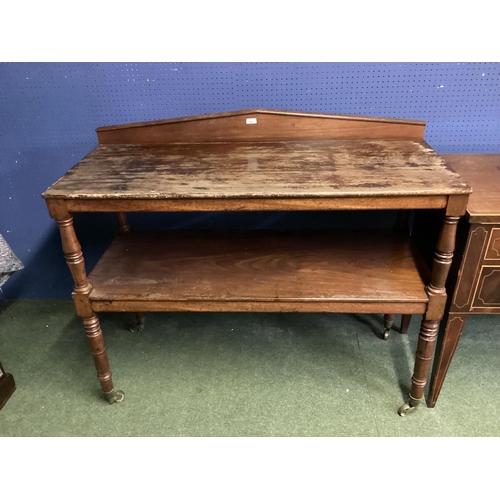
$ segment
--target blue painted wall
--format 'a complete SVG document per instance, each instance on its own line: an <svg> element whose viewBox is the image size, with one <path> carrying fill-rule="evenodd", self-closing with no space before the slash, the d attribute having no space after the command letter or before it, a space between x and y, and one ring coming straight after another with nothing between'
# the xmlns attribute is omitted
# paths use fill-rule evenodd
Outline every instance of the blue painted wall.
<svg viewBox="0 0 500 500"><path fill-rule="evenodd" d="M95 128L104 125L259 107L418 119L427 121L426 141L439 152L500 153L500 63L153 63L121 64L101 63L1 63L0 69L0 232L26 266L4 286L6 298L70 298L72 283L61 252L59 235L39 194L97 145ZM135 225L168 227L289 227L361 224L358 213L340 217L330 214L274 214L159 214L149 218L137 215L130 218ZM112 238L116 227L113 214L79 214L75 219L89 271ZM393 220L374 213L370 220L386 226Z"/></svg>

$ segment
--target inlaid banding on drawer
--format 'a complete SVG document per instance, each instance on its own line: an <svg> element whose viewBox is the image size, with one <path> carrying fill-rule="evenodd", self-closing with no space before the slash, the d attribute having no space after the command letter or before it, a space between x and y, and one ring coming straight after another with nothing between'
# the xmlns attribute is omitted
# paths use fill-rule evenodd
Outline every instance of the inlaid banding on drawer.
<svg viewBox="0 0 500 500"><path fill-rule="evenodd" d="M482 266L474 297L473 308L496 307L500 307L500 266Z"/></svg>
<svg viewBox="0 0 500 500"><path fill-rule="evenodd" d="M453 305L457 310L461 310L465 307L469 308L472 302L474 286L476 278L477 268L483 257L488 238L488 232L484 227L481 226L471 229L468 238L466 247L464 252L463 261L454 294L453 301Z"/></svg>
<svg viewBox="0 0 500 500"><path fill-rule="evenodd" d="M500 260L500 228L493 228L491 231L485 256L485 260Z"/></svg>

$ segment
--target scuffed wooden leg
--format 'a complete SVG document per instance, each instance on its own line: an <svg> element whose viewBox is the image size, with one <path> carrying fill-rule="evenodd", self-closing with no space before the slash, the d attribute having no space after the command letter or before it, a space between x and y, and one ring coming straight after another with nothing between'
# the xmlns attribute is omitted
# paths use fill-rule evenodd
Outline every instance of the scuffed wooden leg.
<svg viewBox="0 0 500 500"><path fill-rule="evenodd" d="M401 406L398 410L399 415L404 416L411 412L419 405L424 393L424 388L426 384L427 374L429 370L437 335L439 325L439 321L433 321L423 319L422 323L417 346L415 366L412 378L412 385L408 403Z"/></svg>
<svg viewBox="0 0 500 500"><path fill-rule="evenodd" d="M384 328L382 333L382 337L385 341L389 337L390 333L394 320L394 314L385 314L384 317Z"/></svg>
<svg viewBox="0 0 500 500"><path fill-rule="evenodd" d="M74 290L72 295L78 316L82 317L87 337L103 393L110 403L123 401L124 393L114 389L111 373L99 321L93 310L89 297L92 287L87 279L82 251L73 226L73 217L66 211L64 206L54 204L51 208L51 214L59 225L64 255L74 281Z"/></svg>
<svg viewBox="0 0 500 500"><path fill-rule="evenodd" d="M110 368L100 324L98 317L95 314L88 318L83 318L83 322L87 337L88 342L94 361L98 378L100 382L102 390L106 398L111 404L117 402L123 401L124 397L123 391L114 389Z"/></svg>
<svg viewBox="0 0 500 500"><path fill-rule="evenodd" d="M435 406L438 397L457 346L466 321L468 316L464 314L458 314L450 313L446 319L443 337L438 344L435 355L433 370L427 401L428 406L432 408Z"/></svg>
<svg viewBox="0 0 500 500"><path fill-rule="evenodd" d="M402 315L401 322L401 327L400 331L402 334L406 334L408 331L411 320L412 315Z"/></svg>
<svg viewBox="0 0 500 500"><path fill-rule="evenodd" d="M143 330L144 329L145 321L145 313L141 312L137 312L136 315L136 323L130 327L130 331L134 333L136 333Z"/></svg>
<svg viewBox="0 0 500 500"><path fill-rule="evenodd" d="M443 316L447 297L445 286L446 281L452 261L455 244L457 225L460 217L446 215L443 224L439 237L433 262L430 284L426 288L426 292L429 298L429 302L422 323L418 340L412 384L408 403L400 407L398 411L399 415L404 416L416 409L422 399L429 369L437 337L439 323Z"/></svg>

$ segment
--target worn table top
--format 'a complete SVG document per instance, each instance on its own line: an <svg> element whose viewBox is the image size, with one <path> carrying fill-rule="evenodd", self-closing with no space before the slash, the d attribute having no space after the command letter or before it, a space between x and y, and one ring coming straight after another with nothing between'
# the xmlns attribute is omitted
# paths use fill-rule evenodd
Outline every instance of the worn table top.
<svg viewBox="0 0 500 500"><path fill-rule="evenodd" d="M317 197L322 198L389 196L412 196L457 195L470 193L470 188L424 141L416 140L336 140L305 141L248 142L154 145L100 145L48 189L43 195L46 199L80 199L85 200L142 199L282 198Z"/></svg>

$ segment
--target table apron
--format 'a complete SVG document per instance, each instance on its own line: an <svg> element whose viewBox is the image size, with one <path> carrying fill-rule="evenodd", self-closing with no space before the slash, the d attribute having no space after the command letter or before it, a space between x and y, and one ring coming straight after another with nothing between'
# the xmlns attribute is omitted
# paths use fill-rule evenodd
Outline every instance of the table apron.
<svg viewBox="0 0 500 500"><path fill-rule="evenodd" d="M431 196L395 197L305 198L270 198L262 199L258 198L210 199L93 199L83 200L79 199L47 200L49 204L53 201L65 204L66 208L69 212L180 212L203 211L273 211L306 210L385 210L414 209L438 209L447 207L449 196L444 195L435 195Z"/></svg>
<svg viewBox="0 0 500 500"><path fill-rule="evenodd" d="M96 312L172 312L179 311L202 312L301 312L379 314L390 312L394 314L425 314L428 303L421 302L417 303L409 302L373 302L307 301L187 301L136 301L117 300L109 301L91 301L91 307Z"/></svg>

